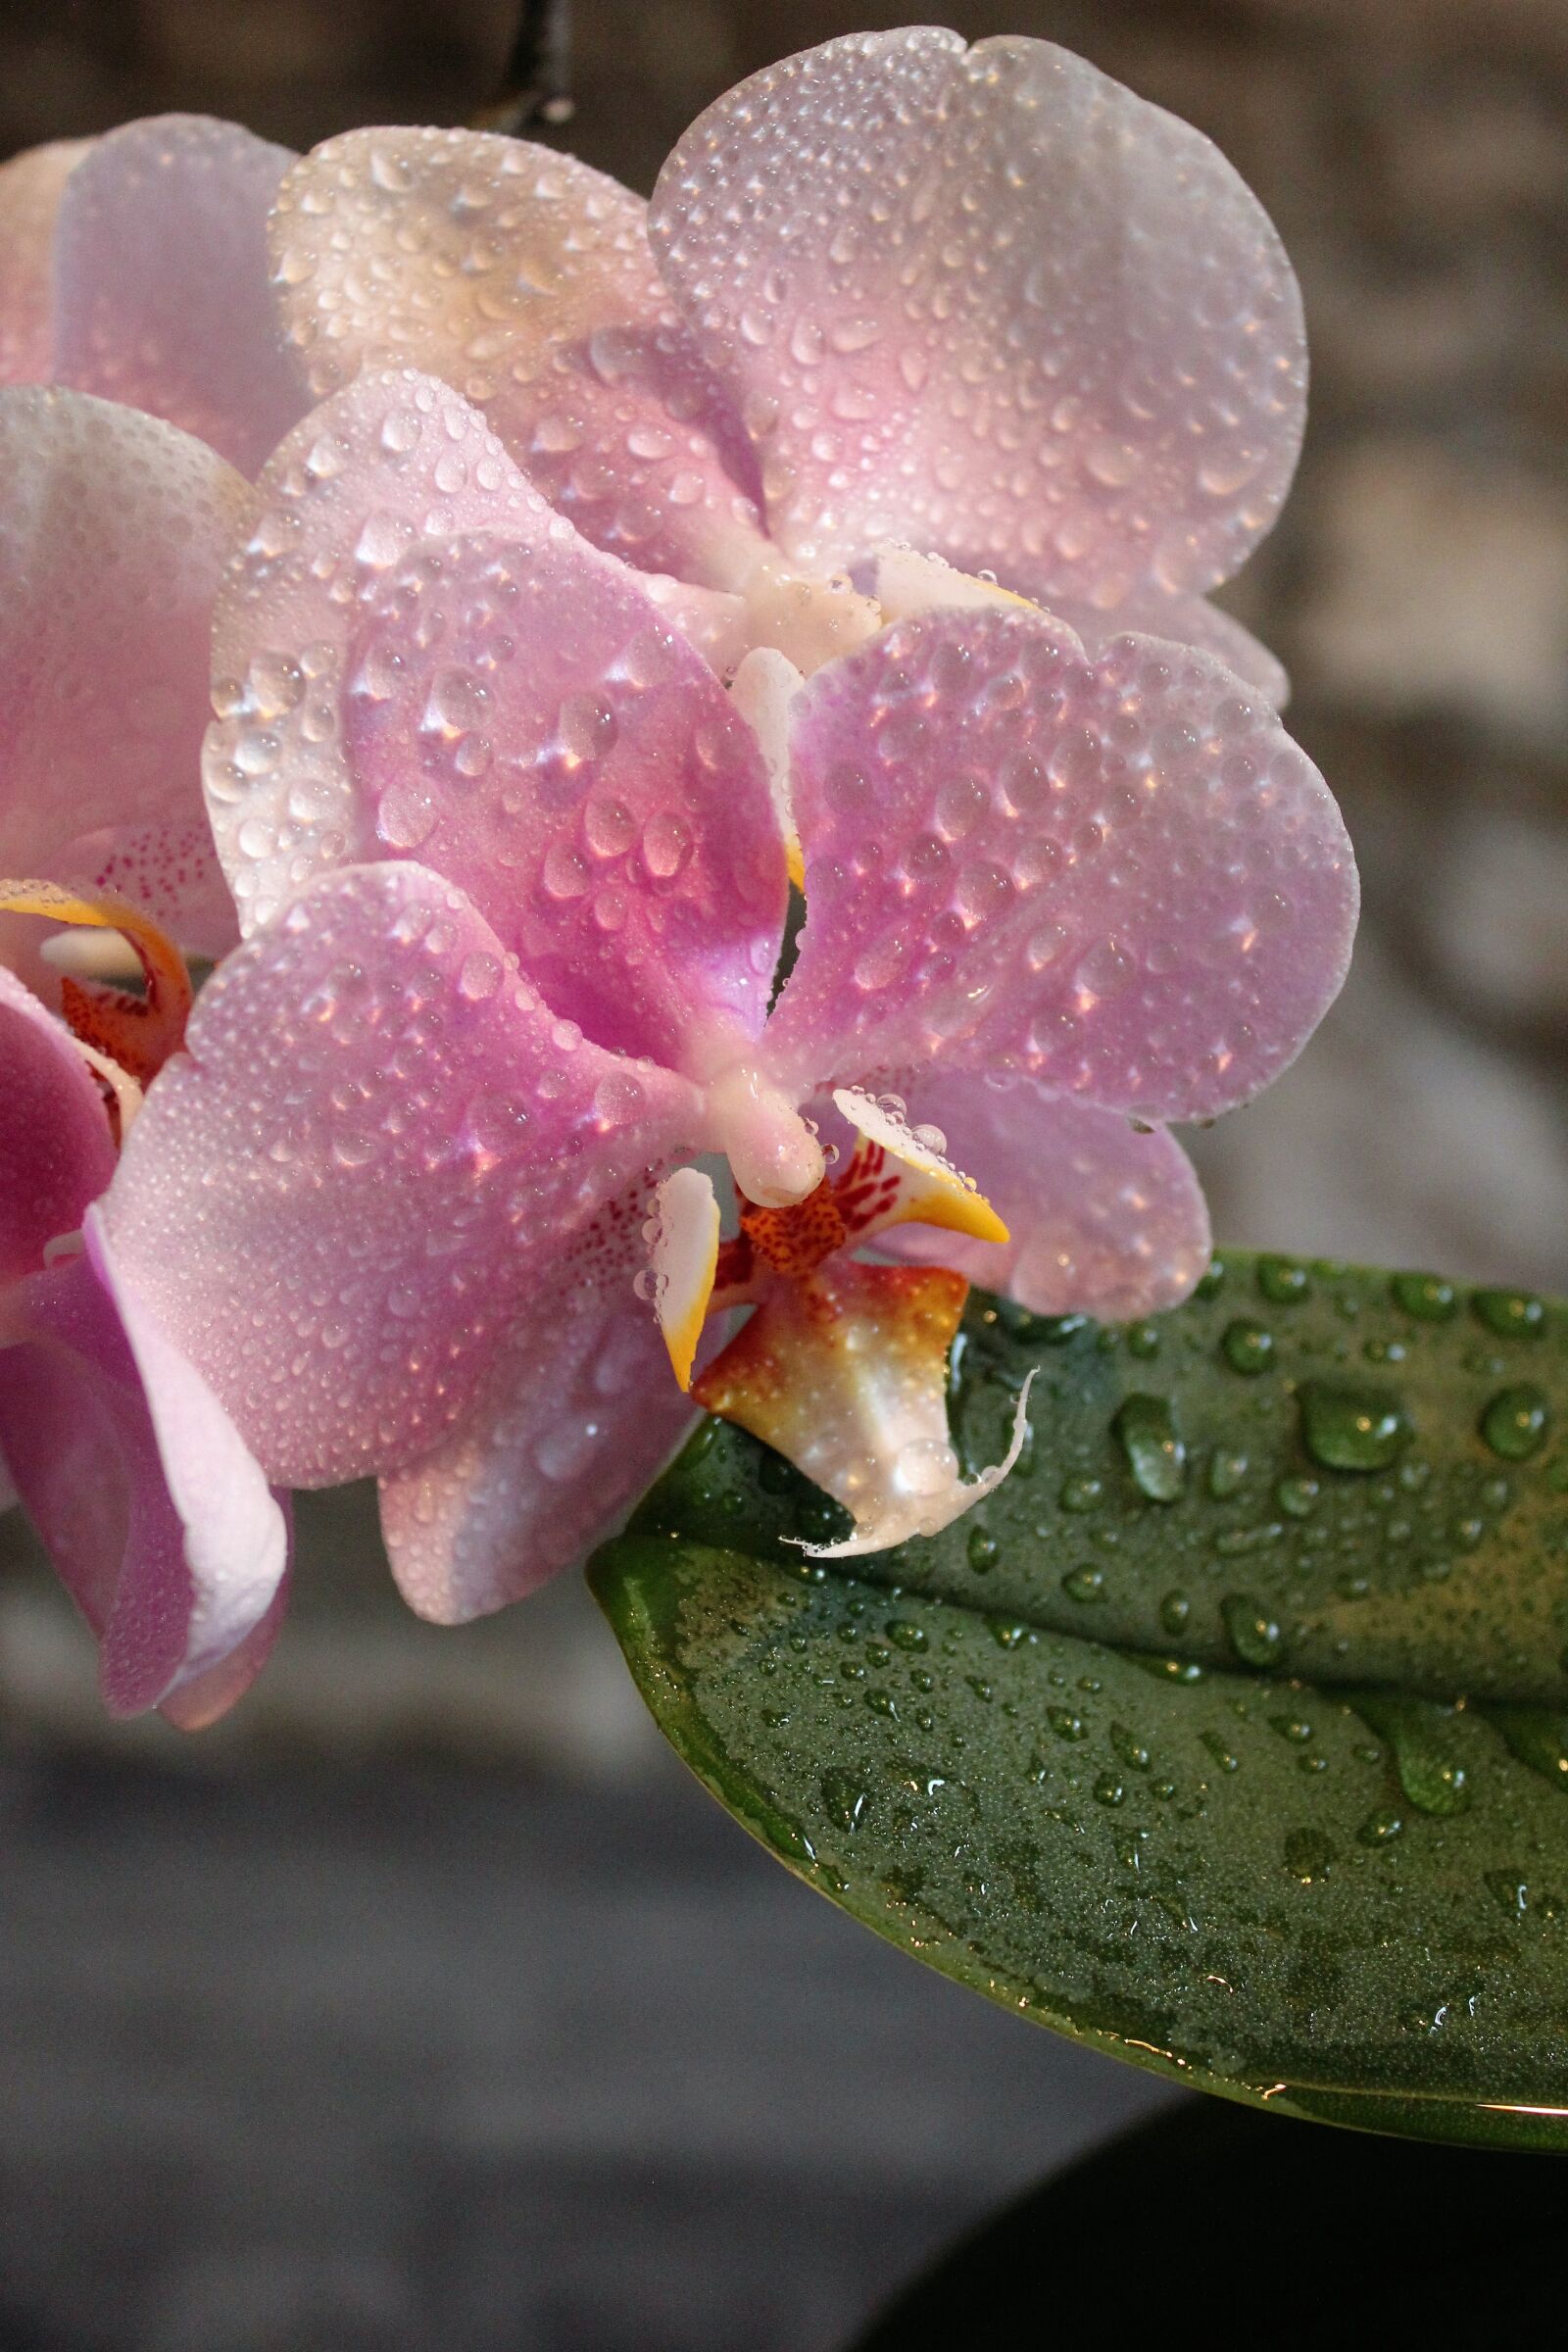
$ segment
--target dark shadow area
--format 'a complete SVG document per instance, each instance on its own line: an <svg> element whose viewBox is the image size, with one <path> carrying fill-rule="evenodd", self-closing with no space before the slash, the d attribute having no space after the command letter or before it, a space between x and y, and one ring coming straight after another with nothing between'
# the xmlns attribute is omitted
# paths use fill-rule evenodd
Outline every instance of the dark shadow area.
<svg viewBox="0 0 1568 2352"><path fill-rule="evenodd" d="M853 2352L952 2352L955 2346L1004 2341L1025 2348L1092 2338L1103 2328L1109 2281L1167 2312L1203 2292L1198 2250L1223 2271L1228 2294L1250 2297L1251 2325L1271 2346L1336 2341L1435 2341L1477 2352L1504 2340L1561 2341L1563 2309L1555 2270L1564 2178L1559 2159L1439 2148L1327 2131L1210 2100L1189 2103L1122 2136L965 2239L880 2316Z"/></svg>

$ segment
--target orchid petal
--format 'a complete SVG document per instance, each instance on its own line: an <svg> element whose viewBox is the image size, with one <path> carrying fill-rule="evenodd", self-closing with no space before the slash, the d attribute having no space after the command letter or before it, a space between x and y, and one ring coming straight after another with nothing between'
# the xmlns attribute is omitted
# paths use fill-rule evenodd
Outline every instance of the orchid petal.
<svg viewBox="0 0 1568 2352"><path fill-rule="evenodd" d="M837 39L744 80L701 116L664 164L650 214L650 232L669 288L760 441L770 527L799 562L825 570L900 537L1040 597L1107 608L1143 582L1200 590L1229 575L1273 520L1294 470L1304 408L1304 350L1298 291L1279 240L1257 202L1207 138L1052 44L1008 36L966 50L953 32L915 28Z"/></svg>
<svg viewBox="0 0 1568 2352"><path fill-rule="evenodd" d="M66 182L92 143L85 140L61 140L30 148L0 165L0 384L48 382L53 371L53 254L56 218Z"/></svg>
<svg viewBox="0 0 1568 2352"><path fill-rule="evenodd" d="M0 965L0 1285L39 1268L48 1242L78 1227L88 1206L109 1182L116 1161L109 1122L97 1088L64 1025L10 972Z"/></svg>
<svg viewBox="0 0 1568 2352"><path fill-rule="evenodd" d="M208 947L226 946L234 931L215 924L215 896L222 888L211 848L193 835L213 604L226 548L249 518L253 494L243 479L204 445L161 420L76 393L21 387L0 392L0 706L5 711L6 757L0 787L0 827L10 869L74 882L145 871L166 877L159 912L184 938L187 913Z"/></svg>
<svg viewBox="0 0 1568 2352"><path fill-rule="evenodd" d="M519 1302L630 1187L658 1181L694 1114L694 1091L667 1071L606 1054L542 1004L492 929L447 881L419 866L390 863L322 877L219 969L197 1000L184 1054L163 1072L132 1131L104 1208L105 1230L151 1311L211 1383L271 1477L288 1485L318 1485L400 1466L431 1452L470 1410Z"/></svg>
<svg viewBox="0 0 1568 2352"><path fill-rule="evenodd" d="M601 1044L706 1074L713 1037L755 1039L764 1019L787 908L786 859L756 742L702 660L661 617L629 574L567 533L560 543L512 543L491 534L418 546L389 577L353 648L345 742L361 807L372 810L379 855L414 855L466 891L557 1010L576 1020Z"/></svg>
<svg viewBox="0 0 1568 2352"><path fill-rule="evenodd" d="M265 219L292 154L233 124L198 116L170 115L128 123L95 141L65 182L55 231L55 380L161 416L207 443L245 474L253 474L309 404L277 328L269 291Z"/></svg>
<svg viewBox="0 0 1568 2352"><path fill-rule="evenodd" d="M1055 616L1075 630L1091 656L1097 658L1113 638L1131 631L1207 653L1242 681L1244 687L1281 712L1290 701L1290 677L1279 658L1238 620L1203 596L1134 591L1111 612L1100 612L1063 602L1054 607Z"/></svg>
<svg viewBox="0 0 1568 2352"><path fill-rule="evenodd" d="M416 541L488 526L540 546L569 533L472 410L446 386L410 370L363 377L308 417L278 448L259 477L256 525L229 564L212 622L213 702L220 715L208 732L203 769L214 835L246 933L272 915L313 874L377 854L373 825L356 805L341 741L341 701L347 646L361 612Z"/></svg>
<svg viewBox="0 0 1568 2352"><path fill-rule="evenodd" d="M220 1675L223 1690L207 1684L207 1713L217 1696L237 1697L235 1660L259 1668L287 1564L287 1528L281 1511L207 1387L131 1301L127 1302L111 1264L80 1256L24 1280L12 1303L25 1336L0 1352L0 1441L19 1492L68 1588L101 1640L101 1687L110 1711L126 1715L163 1702L210 1676Z"/></svg>
<svg viewBox="0 0 1568 2352"><path fill-rule="evenodd" d="M442 1624L461 1623L519 1598L602 1541L654 1478L696 1418L692 1404L669 1378L669 1363L653 1313L631 1296L629 1269L613 1285L587 1282L568 1266L562 1282L542 1285L514 1326L480 1401L441 1447L381 1481L381 1521L389 1557L403 1596L418 1614Z"/></svg>
<svg viewBox="0 0 1568 2352"><path fill-rule="evenodd" d="M1194 1169L1176 1141L1162 1129L1141 1132L1116 1113L1052 1096L1027 1079L1002 1083L954 1073L920 1085L910 1114L935 1123L1005 1219L1011 1237L1003 1247L915 1224L877 1234L877 1248L906 1262L944 1264L1044 1315L1087 1312L1104 1321L1128 1320L1162 1311L1185 1299L1209 1264L1211 1239L1206 1205Z"/></svg>
<svg viewBox="0 0 1568 2352"><path fill-rule="evenodd" d="M1213 1115L1252 1097L1292 1060L1337 993L1347 967L1358 898L1354 864L1340 815L1320 777L1269 711L1209 657L1135 636L1118 639L1090 663L1067 629L1022 609L936 613L904 622L810 680L799 701L791 755L809 909L797 962L768 1025L765 1060L778 1082L823 1087L934 1068L996 1069L1035 1077L1054 1092L1156 1121Z"/></svg>
<svg viewBox="0 0 1568 2352"><path fill-rule="evenodd" d="M1133 591L1108 612L1060 599L1053 600L1050 615L1072 629L1092 657L1111 639L1132 630L1209 653L1278 710L1289 699L1289 679L1280 662L1240 622L1201 596L1168 594L1152 588ZM970 609L1031 602L984 577L961 572L938 558L920 555L905 546L880 550L875 564L875 590L885 622L942 609Z"/></svg>
<svg viewBox="0 0 1568 2352"><path fill-rule="evenodd" d="M432 128L377 128L350 132L320 145L288 172L273 216L272 252L283 316L318 397L340 388L357 370L413 365L444 378L475 405L544 492L594 542L646 569L675 572L712 588L738 587L762 545L754 500L755 459L737 418L670 305L648 247L643 201L575 159L499 134Z"/></svg>

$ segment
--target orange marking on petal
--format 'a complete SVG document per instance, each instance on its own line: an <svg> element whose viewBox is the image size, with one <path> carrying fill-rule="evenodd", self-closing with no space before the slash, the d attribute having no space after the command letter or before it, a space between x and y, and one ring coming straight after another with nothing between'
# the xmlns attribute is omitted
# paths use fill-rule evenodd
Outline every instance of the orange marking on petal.
<svg viewBox="0 0 1568 2352"><path fill-rule="evenodd" d="M764 1262L780 1275L796 1280L808 1274L847 1242L847 1229L831 1184L826 1177L806 1200L783 1209L763 1208L742 1198L740 1208L741 1230Z"/></svg>
<svg viewBox="0 0 1568 2352"><path fill-rule="evenodd" d="M146 994L142 997L66 977L61 980L62 1007L67 1023L80 1042L112 1060L144 1087L181 1044L194 994L183 956L162 928L140 910L106 894L77 894L48 880L0 880L0 908L69 925L119 931L132 947L143 969Z"/></svg>

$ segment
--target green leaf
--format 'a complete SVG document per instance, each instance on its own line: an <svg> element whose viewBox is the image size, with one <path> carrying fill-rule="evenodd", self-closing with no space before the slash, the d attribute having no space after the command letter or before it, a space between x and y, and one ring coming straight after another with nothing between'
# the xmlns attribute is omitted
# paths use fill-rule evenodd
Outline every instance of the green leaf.
<svg viewBox="0 0 1568 2352"><path fill-rule="evenodd" d="M1568 2148L1568 1312L1519 1294L1460 1291L1439 1280L1235 1255L1176 1313L1130 1328L1038 1318L975 1293L956 1350L952 1427L968 1466L1000 1458L1023 1377L1038 1367L1024 1459L996 1494L939 1538L843 1565L808 1561L786 1538L832 1539L848 1526L841 1510L744 1432L707 1423L590 1575L660 1726L715 1795L788 1865L880 1934L1020 2013L1193 2084L1295 2114L1429 2137Z"/></svg>

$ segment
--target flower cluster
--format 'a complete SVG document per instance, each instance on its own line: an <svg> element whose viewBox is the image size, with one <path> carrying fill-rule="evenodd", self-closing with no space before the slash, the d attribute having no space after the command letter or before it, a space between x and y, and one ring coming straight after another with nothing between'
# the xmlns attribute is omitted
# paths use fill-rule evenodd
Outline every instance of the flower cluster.
<svg viewBox="0 0 1568 2352"><path fill-rule="evenodd" d="M1354 862L1326 786L1281 726L1278 665L1204 597L1269 527L1295 466L1305 379L1298 298L1268 220L1209 142L1054 47L918 29L830 42L730 92L676 146L650 207L571 159L488 133L355 131L297 161L230 126L175 117L0 170L0 677L11 739L0 788L0 1011L8 1041L0 1150L0 1452L103 1643L107 1698L202 1720L244 1688L277 1623L287 1544L276 1490L376 1475L393 1572L416 1609L451 1622L514 1599L608 1533L705 1402L785 1450L851 1511L856 1551L933 1530L990 1490L1013 1457L965 1482L946 1439L946 1359L969 1279L1047 1310L1137 1316L1184 1298L1209 1251L1202 1198L1169 1127L1248 1101L1298 1053L1344 978L1356 910ZM106 985L105 923L136 951L140 993ZM793 874L807 906L790 976L776 988ZM174 945L220 961L189 1012Z"/></svg>

